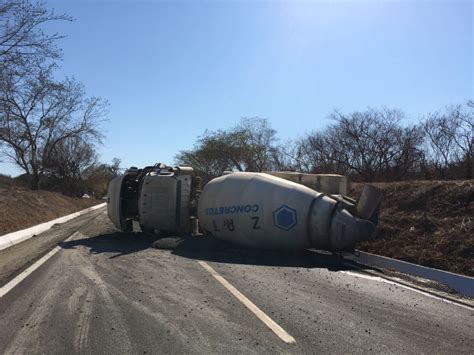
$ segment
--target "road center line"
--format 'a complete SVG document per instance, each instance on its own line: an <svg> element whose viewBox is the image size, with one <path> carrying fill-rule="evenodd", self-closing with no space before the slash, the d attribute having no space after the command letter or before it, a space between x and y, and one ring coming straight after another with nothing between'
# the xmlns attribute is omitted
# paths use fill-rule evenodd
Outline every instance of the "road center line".
<svg viewBox="0 0 474 355"><path fill-rule="evenodd" d="M282 340L286 343L291 344L296 343L295 339L290 335L281 327L252 302L212 268L210 265L203 261L198 261L198 263L216 279L220 283L235 297L246 307L253 313L271 330Z"/></svg>
<svg viewBox="0 0 474 355"><path fill-rule="evenodd" d="M49 252L38 260L33 264L6 284L0 288L0 299L4 296L9 292L27 277L31 274L49 259L62 249L60 246L57 246ZM79 233L75 231L70 237L66 239L66 241L71 239Z"/></svg>

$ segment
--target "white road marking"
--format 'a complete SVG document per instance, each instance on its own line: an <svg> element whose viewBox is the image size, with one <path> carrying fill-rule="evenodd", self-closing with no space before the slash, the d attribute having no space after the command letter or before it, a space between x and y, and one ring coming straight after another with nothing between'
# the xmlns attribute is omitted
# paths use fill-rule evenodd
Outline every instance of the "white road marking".
<svg viewBox="0 0 474 355"><path fill-rule="evenodd" d="M61 249L61 247L57 246L52 250L37 261L24 271L9 282L7 284L0 288L0 299L4 296L22 281L37 269Z"/></svg>
<svg viewBox="0 0 474 355"><path fill-rule="evenodd" d="M442 297L434 295L412 287L393 281L391 281L381 277L364 274L351 271L339 271L339 272L353 276L357 277L385 283L393 285L410 290L428 297L435 299L440 300L446 303L455 305L466 309L473 310L474 308L467 305L461 304Z"/></svg>
<svg viewBox="0 0 474 355"><path fill-rule="evenodd" d="M6 284L0 288L0 299L4 296L31 274L49 259L62 249L60 246L57 246L29 267ZM72 239L76 235L80 233L75 231L66 241Z"/></svg>
<svg viewBox="0 0 474 355"><path fill-rule="evenodd" d="M286 343L291 344L296 343L295 339L253 303L244 295L225 279L213 269L210 265L203 261L198 261L198 263L216 279L220 283L235 297L245 306L253 313L271 330L282 340Z"/></svg>

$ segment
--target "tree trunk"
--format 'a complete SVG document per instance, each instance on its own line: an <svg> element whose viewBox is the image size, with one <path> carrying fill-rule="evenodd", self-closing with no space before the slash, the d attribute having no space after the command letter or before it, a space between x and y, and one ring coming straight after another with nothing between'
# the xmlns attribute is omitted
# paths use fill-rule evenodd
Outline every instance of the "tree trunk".
<svg viewBox="0 0 474 355"><path fill-rule="evenodd" d="M466 160L465 164L466 168L466 173L465 178L467 179L471 179L473 178L473 174L472 163L470 160Z"/></svg>
<svg viewBox="0 0 474 355"><path fill-rule="evenodd" d="M39 176L38 172L33 172L30 176L29 178L30 182L30 188L33 190L38 190L39 188Z"/></svg>

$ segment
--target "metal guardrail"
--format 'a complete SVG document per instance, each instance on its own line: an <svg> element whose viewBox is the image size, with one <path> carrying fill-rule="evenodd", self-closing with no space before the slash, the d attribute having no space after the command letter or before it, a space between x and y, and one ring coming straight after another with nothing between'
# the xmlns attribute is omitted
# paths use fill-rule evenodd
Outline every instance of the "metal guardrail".
<svg viewBox="0 0 474 355"><path fill-rule="evenodd" d="M439 282L445 285L461 294L471 297L474 297L474 278L437 269L426 267L419 265L374 254L358 251L359 255L360 256L352 255L345 256L346 259L369 266L395 270L399 272Z"/></svg>

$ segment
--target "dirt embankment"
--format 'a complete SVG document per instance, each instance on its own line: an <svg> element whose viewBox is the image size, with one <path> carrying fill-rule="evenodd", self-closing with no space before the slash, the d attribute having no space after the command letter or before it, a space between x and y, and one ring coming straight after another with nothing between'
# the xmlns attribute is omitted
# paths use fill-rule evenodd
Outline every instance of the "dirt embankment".
<svg viewBox="0 0 474 355"><path fill-rule="evenodd" d="M89 207L102 202L100 200L76 198L69 197L56 192L44 191L33 191L20 187L3 185L0 189L0 235L6 234L14 231L26 228L64 216Z"/></svg>
<svg viewBox="0 0 474 355"><path fill-rule="evenodd" d="M365 251L427 266L467 275L474 276L474 179L464 181L417 181L393 183L379 183L373 184L382 190L384 196L381 211L377 239L360 245L359 249ZM355 198L360 192L363 184L354 184L352 194Z"/></svg>

